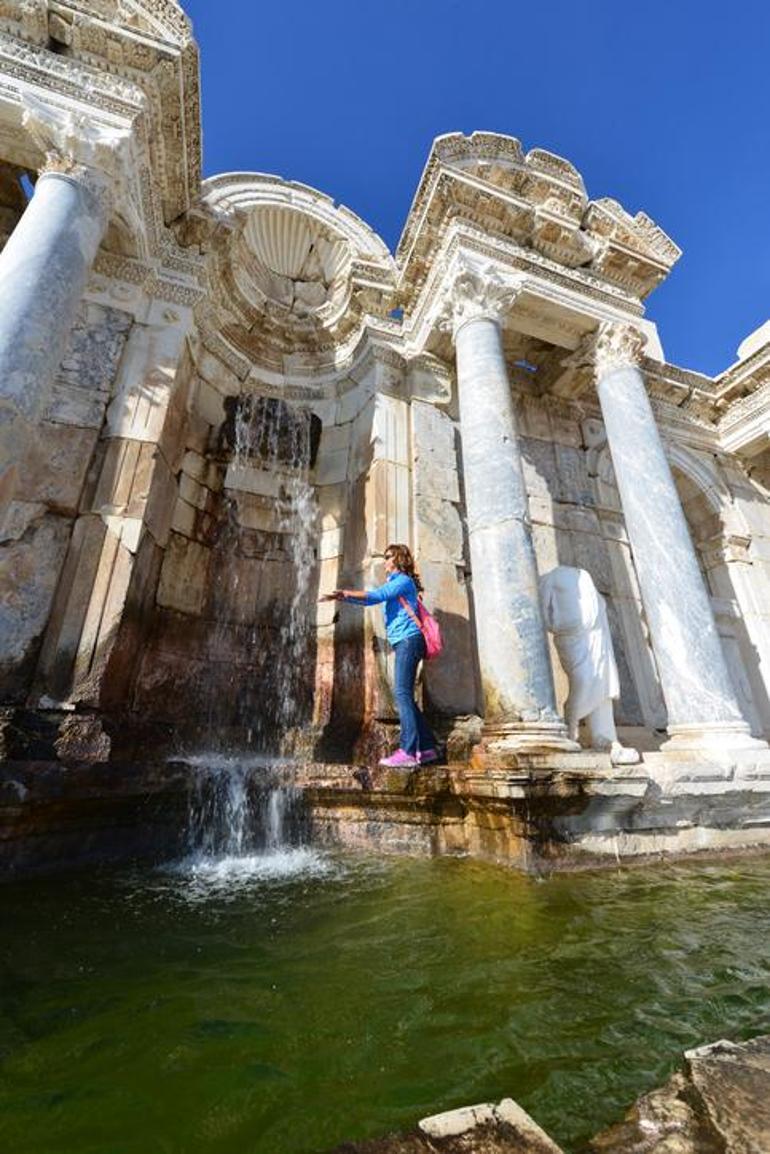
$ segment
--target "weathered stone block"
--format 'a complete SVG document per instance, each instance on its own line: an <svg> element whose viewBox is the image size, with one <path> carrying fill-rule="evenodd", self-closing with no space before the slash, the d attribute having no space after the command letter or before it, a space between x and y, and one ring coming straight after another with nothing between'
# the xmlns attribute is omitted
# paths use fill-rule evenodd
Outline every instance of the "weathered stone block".
<svg viewBox="0 0 770 1154"><path fill-rule="evenodd" d="M76 513L84 483L98 435L96 430L43 422L39 427L37 437L21 466L17 495L21 500L45 503L51 510L71 515Z"/></svg>
<svg viewBox="0 0 770 1154"><path fill-rule="evenodd" d="M202 614L207 594L210 550L197 543L175 533L171 533L162 568L157 597L158 605L192 615Z"/></svg>
<svg viewBox="0 0 770 1154"><path fill-rule="evenodd" d="M64 561L71 530L70 522L51 513L31 521L22 538L0 546L0 684L5 699L14 700L23 695L29 683L41 640L51 609L55 590Z"/></svg>
<svg viewBox="0 0 770 1154"><path fill-rule="evenodd" d="M449 501L431 497L420 496L415 501L415 512L416 548L421 559L444 562L463 564L463 528L457 506Z"/></svg>

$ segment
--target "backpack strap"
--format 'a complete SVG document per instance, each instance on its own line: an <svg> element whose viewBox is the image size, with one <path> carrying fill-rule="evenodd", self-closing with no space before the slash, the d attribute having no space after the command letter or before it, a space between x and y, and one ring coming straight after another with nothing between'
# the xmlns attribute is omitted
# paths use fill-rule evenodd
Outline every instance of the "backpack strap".
<svg viewBox="0 0 770 1154"><path fill-rule="evenodd" d="M400 602L422 634L423 629L419 619L409 604L405 597L399 597Z"/></svg>

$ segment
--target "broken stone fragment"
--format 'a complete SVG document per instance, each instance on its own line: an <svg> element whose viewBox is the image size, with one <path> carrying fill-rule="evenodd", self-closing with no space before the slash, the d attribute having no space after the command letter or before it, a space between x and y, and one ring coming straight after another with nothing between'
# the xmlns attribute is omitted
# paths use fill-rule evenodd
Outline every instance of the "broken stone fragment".
<svg viewBox="0 0 770 1154"><path fill-rule="evenodd" d="M497 1103L484 1103L437 1114L422 1120L415 1131L361 1143L346 1143L336 1148L331 1154L540 1154L562 1154L560 1149L516 1102L509 1098Z"/></svg>

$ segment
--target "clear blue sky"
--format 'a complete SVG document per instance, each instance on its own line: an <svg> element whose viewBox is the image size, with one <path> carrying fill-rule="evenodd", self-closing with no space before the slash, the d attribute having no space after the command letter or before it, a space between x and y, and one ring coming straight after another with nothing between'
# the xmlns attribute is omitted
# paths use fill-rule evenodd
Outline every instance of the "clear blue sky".
<svg viewBox="0 0 770 1154"><path fill-rule="evenodd" d="M613 196L631 213L643 208L685 252L666 283L651 296L647 312L658 324L668 360L715 375L732 362L741 339L770 316L770 0L650 0L645 4L608 0L334 0L183 0L201 46L205 175L237 169L273 173L314 186L355 210L394 250L433 138L442 132L486 129L518 136L526 149L539 146L570 159L582 173L590 197Z"/></svg>

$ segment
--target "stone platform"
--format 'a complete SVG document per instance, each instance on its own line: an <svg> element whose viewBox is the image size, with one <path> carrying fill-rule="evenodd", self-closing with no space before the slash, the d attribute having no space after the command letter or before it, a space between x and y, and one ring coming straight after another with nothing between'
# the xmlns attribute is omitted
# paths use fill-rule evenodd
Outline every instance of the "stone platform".
<svg viewBox="0 0 770 1154"><path fill-rule="evenodd" d="M612 767L608 756L589 753L522 757L516 765L481 768L462 763L416 770L390 770L308 762L294 764L290 775L304 793L314 844L386 853L474 856L530 872L580 868L698 853L770 849L770 754L765 750L713 754L646 752L635 767ZM139 857L159 860L179 852L185 836L194 772L183 760L156 765L132 760L97 763L25 759L0 762L0 873L19 874L101 861L118 862Z"/></svg>
<svg viewBox="0 0 770 1154"><path fill-rule="evenodd" d="M479 769L462 765L428 770L389 770L357 771L348 778L323 766L305 766L300 775L311 811L314 835L318 842L388 852L468 854L510 864L524 870L579 868L623 860L770 846L770 755L763 751L644 753L638 766L613 768L607 755L584 753L521 758L519 766Z"/></svg>

